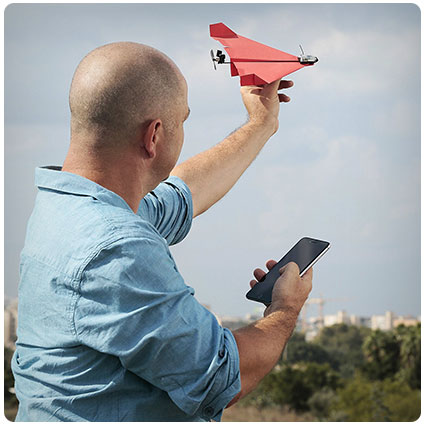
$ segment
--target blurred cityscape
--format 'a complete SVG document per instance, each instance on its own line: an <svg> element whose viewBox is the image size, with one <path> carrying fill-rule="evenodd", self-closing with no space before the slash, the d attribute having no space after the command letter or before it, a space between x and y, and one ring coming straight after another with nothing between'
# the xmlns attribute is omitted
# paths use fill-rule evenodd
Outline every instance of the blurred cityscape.
<svg viewBox="0 0 425 425"><path fill-rule="evenodd" d="M319 333L322 328L332 326L336 324L345 324L357 326L364 326L376 330L388 331L394 329L399 325L412 326L421 322L420 316L416 317L410 316L401 316L391 311L387 311L383 314L379 314L366 317L350 314L343 310L339 311L335 314L324 314L324 304L328 299L320 297L309 299L302 310L297 323L296 331L304 333L306 341L312 341ZM5 297L4 314L4 343L7 348L15 349L17 321L18 300ZM262 317L263 308L259 306L258 313L249 314L244 317L225 316L221 316L214 313L217 319L222 326L233 330L246 325L259 319ZM317 304L317 316L307 316L308 311L313 304ZM210 305L203 304L208 309L211 311Z"/></svg>
<svg viewBox="0 0 425 425"><path fill-rule="evenodd" d="M381 315L373 315L369 317L363 317L348 313L343 310L339 311L335 314L314 316L307 318L305 313L306 309L304 308L299 316L295 331L304 332L306 341L312 341L319 333L322 328L332 326L336 324L344 324L358 326L364 326L375 330L379 329L385 331L395 329L398 325L411 326L420 323L420 317L406 316L400 316L391 311L387 311ZM237 318L229 316L217 317L221 325L230 329L235 329L242 326L257 320L261 318L261 315L252 314L244 316L246 318Z"/></svg>

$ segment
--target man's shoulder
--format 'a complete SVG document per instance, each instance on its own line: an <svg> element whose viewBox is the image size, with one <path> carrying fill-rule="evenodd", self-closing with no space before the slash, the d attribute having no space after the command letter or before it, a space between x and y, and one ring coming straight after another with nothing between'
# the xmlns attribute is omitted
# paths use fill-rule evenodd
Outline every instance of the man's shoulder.
<svg viewBox="0 0 425 425"><path fill-rule="evenodd" d="M32 259L58 270L68 275L72 275L86 263L100 250L116 241L135 240L151 240L164 243L163 239L154 226L130 209L115 206L98 201L92 198L68 195L71 199L52 199L56 194L48 194L47 198L38 200L28 226L26 240L23 252L23 258Z"/></svg>
<svg viewBox="0 0 425 425"><path fill-rule="evenodd" d="M99 216L97 221L99 236L97 239L96 251L111 247L126 247L131 246L135 249L154 245L159 247L168 251L168 245L166 241L156 228L146 219L139 215L121 208L116 208L108 206L100 205L97 208Z"/></svg>
<svg viewBox="0 0 425 425"><path fill-rule="evenodd" d="M126 235L138 237L161 238L161 237L156 228L150 223L148 219L144 217L140 214L136 214L130 209L123 208L110 205L103 203L95 203L91 207L95 216L96 225L107 235L113 232L117 235L120 234L120 237L125 237Z"/></svg>

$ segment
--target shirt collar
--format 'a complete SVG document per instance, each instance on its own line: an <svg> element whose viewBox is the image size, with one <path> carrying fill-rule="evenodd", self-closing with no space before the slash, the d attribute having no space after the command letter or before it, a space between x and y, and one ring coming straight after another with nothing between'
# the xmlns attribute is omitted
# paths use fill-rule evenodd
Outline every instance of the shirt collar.
<svg viewBox="0 0 425 425"><path fill-rule="evenodd" d="M98 184L91 180L73 173L62 171L62 167L58 166L45 166L41 167L37 167L35 171L35 183L37 187L61 192L83 196L89 196L101 201L118 207L130 209L132 211L130 207L122 197Z"/></svg>

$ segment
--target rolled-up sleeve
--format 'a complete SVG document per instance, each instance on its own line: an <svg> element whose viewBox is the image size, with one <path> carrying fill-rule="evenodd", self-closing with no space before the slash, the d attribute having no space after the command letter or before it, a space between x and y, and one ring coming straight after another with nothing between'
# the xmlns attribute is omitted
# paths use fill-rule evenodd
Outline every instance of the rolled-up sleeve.
<svg viewBox="0 0 425 425"><path fill-rule="evenodd" d="M220 326L214 315L200 304L193 296L193 289L185 284L175 265L167 246L162 240L124 238L102 249L85 269L74 314L76 334L81 342L99 351L118 357L124 367L156 387L166 392L174 403L187 414L209 420L220 420L223 409L240 391L239 356L235 339L229 330Z"/></svg>
<svg viewBox="0 0 425 425"><path fill-rule="evenodd" d="M161 183L151 192L146 195L140 202L137 214L144 219L150 222L166 240L169 245L176 244L183 240L188 233L191 227L193 215L193 206L191 193L189 188L182 179L176 176L171 176L165 181Z"/></svg>

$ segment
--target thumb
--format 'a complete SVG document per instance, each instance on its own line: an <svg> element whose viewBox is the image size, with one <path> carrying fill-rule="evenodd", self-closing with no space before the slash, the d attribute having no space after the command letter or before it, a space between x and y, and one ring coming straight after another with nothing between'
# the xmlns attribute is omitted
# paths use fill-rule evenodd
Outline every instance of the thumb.
<svg viewBox="0 0 425 425"><path fill-rule="evenodd" d="M286 273L297 274L299 275L300 273L299 267L294 261L290 262L284 266L279 270L280 274Z"/></svg>
<svg viewBox="0 0 425 425"><path fill-rule="evenodd" d="M278 91L278 90L280 83L281 80L279 79L275 81L274 81L271 83L264 85L264 90L267 92L273 93Z"/></svg>

